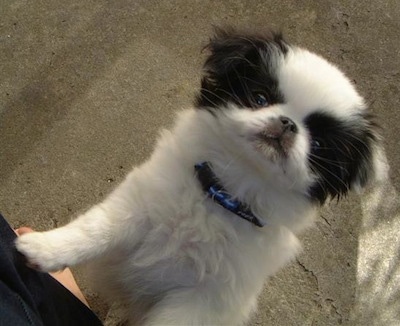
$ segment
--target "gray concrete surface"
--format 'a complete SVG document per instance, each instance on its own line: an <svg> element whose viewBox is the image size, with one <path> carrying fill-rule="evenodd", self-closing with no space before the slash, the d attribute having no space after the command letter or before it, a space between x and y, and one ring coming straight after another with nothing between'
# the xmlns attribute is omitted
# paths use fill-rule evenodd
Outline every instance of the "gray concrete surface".
<svg viewBox="0 0 400 326"><path fill-rule="evenodd" d="M211 25L268 26L282 29L289 40L318 52L339 65L351 76L379 119L384 137L390 166L390 179L361 198L354 195L339 204L334 203L323 209L315 227L303 236L304 251L297 260L269 281L260 300L259 308L249 325L400 325L400 271L399 258L400 238L399 189L400 183L398 141L400 60L400 0L332 1L278 0L182 1L124 0L48 1L0 0L0 209L13 226L29 225L41 231L63 224L99 200L119 182L132 165L142 162L149 156L159 128L170 126L175 111L190 105L196 88L199 84L199 73L204 56L200 53L211 32ZM84 275L78 271L78 277L96 311L105 319L107 308L86 286Z"/></svg>

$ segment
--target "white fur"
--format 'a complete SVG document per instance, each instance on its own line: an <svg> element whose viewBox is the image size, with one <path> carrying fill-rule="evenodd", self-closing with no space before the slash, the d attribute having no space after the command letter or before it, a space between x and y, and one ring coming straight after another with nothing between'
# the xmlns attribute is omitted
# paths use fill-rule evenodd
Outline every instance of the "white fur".
<svg viewBox="0 0 400 326"><path fill-rule="evenodd" d="M256 305L257 298L267 277L273 274L293 258L299 249L299 243L295 235L311 224L316 210L304 195L314 178L307 166L309 136L301 121L308 109L319 107L331 109L340 106L338 115L347 115L346 110L357 110L363 107L362 100L344 76L324 60L304 50L296 49L285 60L278 72L282 90L289 102L254 111L239 109L234 106L211 113L205 110L190 109L179 113L176 124L172 131L163 132L150 159L140 167L135 168L104 202L97 205L68 225L48 232L25 234L16 243L18 250L27 256L30 262L43 271L52 271L68 266L91 262L103 291L109 299L125 305L132 324L136 322L143 325L239 325L245 322ZM248 204L257 215L263 218L267 225L263 228L259 228L220 207L205 196L194 173L194 163L210 161L216 174L226 189L237 198ZM252 136L267 126L270 118L283 114L291 116L300 130L286 160L271 160L269 150L254 143ZM313 69L323 69L323 76L314 74Z"/></svg>
<svg viewBox="0 0 400 326"><path fill-rule="evenodd" d="M355 110L364 110L365 106L363 98L359 95L350 81L345 76L342 72L333 65L315 54L300 48L292 48L288 53L286 60L286 64L279 65L278 74L280 87L285 95L285 100L292 109L291 114L301 117L305 116L312 110L319 109L328 112L334 116L342 118L348 118L355 113Z"/></svg>

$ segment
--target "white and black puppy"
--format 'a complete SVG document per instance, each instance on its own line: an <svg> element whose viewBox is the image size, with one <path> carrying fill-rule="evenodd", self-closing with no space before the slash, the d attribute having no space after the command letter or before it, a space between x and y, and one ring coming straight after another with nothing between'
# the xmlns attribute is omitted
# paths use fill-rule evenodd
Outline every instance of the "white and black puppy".
<svg viewBox="0 0 400 326"><path fill-rule="evenodd" d="M132 324L147 325L240 325L246 321L256 306L257 298L267 277L273 274L294 257L300 246L296 235L312 223L318 207L328 199L343 197L353 187L362 187L374 176L378 134L364 101L352 84L336 67L311 52L285 42L279 34L269 33L256 34L226 29L217 31L206 48L211 52L204 65L204 75L194 107L178 114L173 130L162 132L152 157L140 167L136 167L106 199L69 224L51 231L26 234L17 239L16 246L34 266L43 271L53 271L68 266L90 262L95 270L97 282L109 299L124 304Z"/></svg>

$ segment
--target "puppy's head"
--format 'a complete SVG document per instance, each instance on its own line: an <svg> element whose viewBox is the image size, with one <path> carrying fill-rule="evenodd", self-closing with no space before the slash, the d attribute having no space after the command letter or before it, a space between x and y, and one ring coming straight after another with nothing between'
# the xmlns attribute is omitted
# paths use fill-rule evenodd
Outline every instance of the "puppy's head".
<svg viewBox="0 0 400 326"><path fill-rule="evenodd" d="M196 107L209 111L218 122L220 129L220 138L225 140L226 146L233 146L237 159L245 157L245 161L264 171L286 187L303 193L316 202L323 203L328 198L338 198L346 194L352 187L365 185L374 171L374 154L377 140L376 127L361 98L349 80L337 68L320 57L304 49L290 45L284 41L281 35L270 32L257 34L240 32L230 29L219 29L206 48L211 52L205 63L201 89L196 101Z"/></svg>

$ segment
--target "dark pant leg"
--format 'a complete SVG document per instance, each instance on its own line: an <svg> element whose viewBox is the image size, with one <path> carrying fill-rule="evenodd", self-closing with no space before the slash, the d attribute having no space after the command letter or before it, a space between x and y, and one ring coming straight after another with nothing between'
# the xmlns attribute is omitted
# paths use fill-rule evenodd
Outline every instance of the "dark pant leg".
<svg viewBox="0 0 400 326"><path fill-rule="evenodd" d="M45 325L53 326L64 325L76 326L85 325L103 325L91 310L87 307L57 281L47 274L38 272L26 267L24 258L17 252L14 246L15 233L0 214L0 326Z"/></svg>

